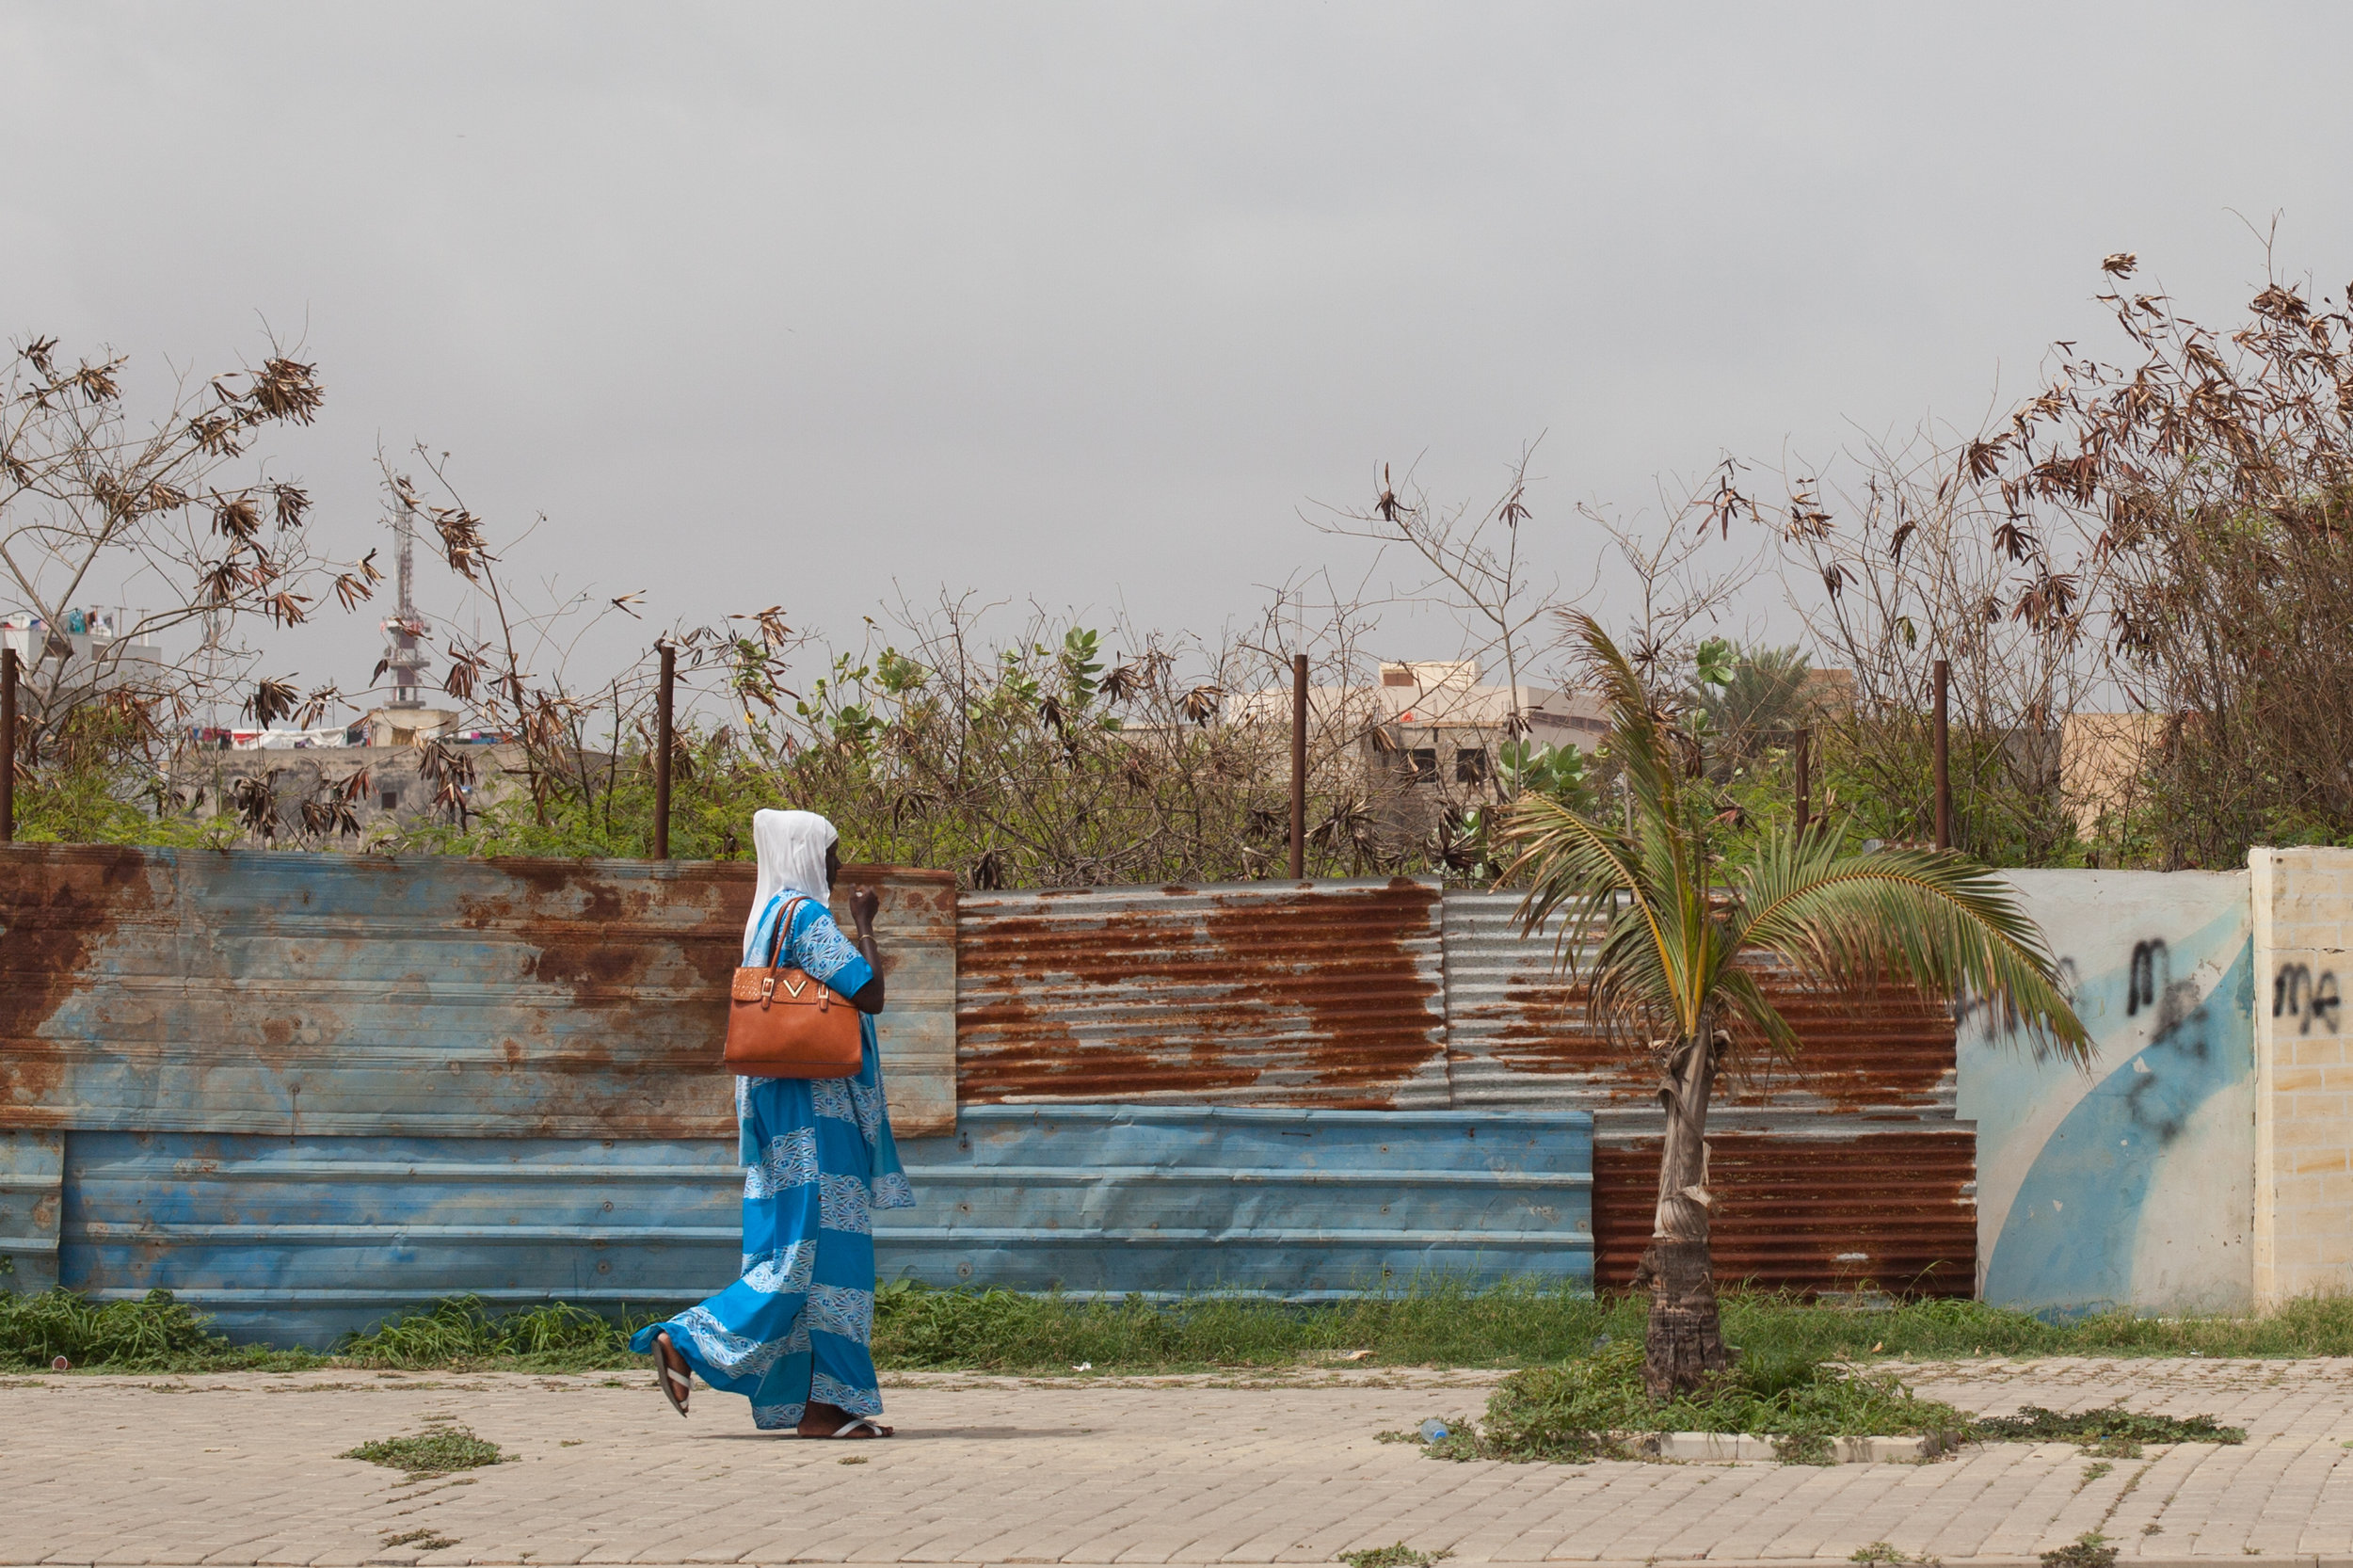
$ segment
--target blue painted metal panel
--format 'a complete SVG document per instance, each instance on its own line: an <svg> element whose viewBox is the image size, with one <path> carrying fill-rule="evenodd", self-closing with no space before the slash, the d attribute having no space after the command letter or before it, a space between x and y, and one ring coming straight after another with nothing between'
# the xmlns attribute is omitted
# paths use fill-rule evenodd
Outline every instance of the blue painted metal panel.
<svg viewBox="0 0 2353 1568"><path fill-rule="evenodd" d="M1572 1287L1590 1279L1590 1120L1581 1114L1262 1112L1200 1108L1062 1107L968 1111L959 1136L903 1143L920 1207L877 1216L878 1272L936 1284L1146 1293L1226 1288L1308 1298L1395 1285L1432 1272L1488 1282L1525 1275ZM399 1307L466 1291L504 1306L562 1300L605 1310L652 1311L706 1296L738 1274L740 1176L730 1142L319 1137L93 1131L66 1134L59 1264L63 1284L110 1298L169 1287L235 1338L322 1347Z"/></svg>
<svg viewBox="0 0 2353 1568"><path fill-rule="evenodd" d="M232 1134L75 1132L67 1134L59 1267L63 1284L105 1297L135 1296L160 1285L217 1318L217 1327L236 1339L320 1347L400 1307L467 1291L505 1306L566 1301L600 1309L646 1311L706 1295L738 1273L741 1176L731 1141L282 1137Z"/></svg>
<svg viewBox="0 0 2353 1568"><path fill-rule="evenodd" d="M57 1284L57 1245L62 1187L62 1135L54 1131L0 1129L0 1288L33 1292Z"/></svg>
<svg viewBox="0 0 2353 1568"><path fill-rule="evenodd" d="M1529 1277L1553 1286L1588 1287L1592 1273L1592 1120L1585 1112L1339 1112L1155 1106L968 1107L957 1136L907 1146L918 1208L876 1215L877 1267L886 1279L1121 1295L1224 1290L1312 1299L1394 1288L1418 1277L1443 1276L1482 1283Z"/></svg>

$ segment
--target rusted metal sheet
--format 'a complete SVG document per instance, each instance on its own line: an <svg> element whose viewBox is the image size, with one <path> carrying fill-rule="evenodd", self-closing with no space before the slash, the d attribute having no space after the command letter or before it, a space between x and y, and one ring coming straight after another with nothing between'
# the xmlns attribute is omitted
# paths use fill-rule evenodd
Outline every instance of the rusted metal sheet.
<svg viewBox="0 0 2353 1568"><path fill-rule="evenodd" d="M728 1080L718 1069L727 979L737 961L753 873L746 864L384 857L80 846L0 848L0 1127L416 1136L682 1138L724 1136L732 1125ZM851 867L837 896L862 883L877 888L892 1006L878 1022L895 1115L913 1133L952 1126L953 885L948 873Z"/></svg>
<svg viewBox="0 0 2353 1568"><path fill-rule="evenodd" d="M1516 893L1449 891L1445 899L1447 1007L1453 1102L1459 1109L1494 1106L1577 1108L1600 1113L1656 1101L1656 1074L1603 1037L1587 1015L1584 991L1556 965L1558 925L1524 939L1512 917L1520 901ZM1809 994L1766 967L1763 987L1803 1041L1802 1070L1760 1063L1753 1076L1729 1081L1719 1091L1721 1105L1785 1112L1794 1120L1831 1114L1902 1122L1952 1120L1955 1096L1955 1027L1946 1009L1908 990L1889 989L1858 1004Z"/></svg>
<svg viewBox="0 0 2353 1568"><path fill-rule="evenodd" d="M1711 1236L1716 1276L1720 1285L1809 1292L1870 1288L1936 1296L1968 1297L1974 1293L1976 1263L1975 1133L1968 1125L1863 1130L1853 1123L1817 1119L1818 1136L1790 1132L1721 1131L1710 1134L1709 1187L1715 1197ZM1653 1229L1660 1140L1639 1137L1623 1143L1602 1142L1595 1148L1596 1288L1625 1289Z"/></svg>
<svg viewBox="0 0 2353 1568"><path fill-rule="evenodd" d="M1445 1109L1449 1104L1438 885L1402 878L1385 882L1099 888L963 895L958 917L958 1079L962 1102L1168 1101L1359 1109Z"/></svg>
<svg viewBox="0 0 2353 1568"><path fill-rule="evenodd" d="M33 1291L57 1284L59 1224L63 1189L63 1134L51 1130L0 1130L0 1290Z"/></svg>
<svg viewBox="0 0 2353 1568"><path fill-rule="evenodd" d="M1803 1042L1799 1064L1767 1064L1720 1083L1710 1127L1715 1255L1720 1278L1806 1291L1843 1288L1866 1276L1888 1288L1967 1295L1975 1266L1974 1221L1974 1128L1955 1119L1955 1027L1945 1007L1895 988L1856 1004L1811 994L1764 966L1763 985ZM1513 893L1448 892L1445 906L1449 1057L1455 1106L1582 1109L1596 1114L1597 1288L1623 1288L1652 1229L1658 1141L1663 1131L1655 1069L1609 1043L1588 1016L1583 990L1557 967L1557 927L1524 940L1512 918L1520 899Z"/></svg>
<svg viewBox="0 0 2353 1568"><path fill-rule="evenodd" d="M1238 1292L1306 1301L1396 1289L1427 1278L1481 1287L1513 1280L1583 1291L1592 1278L1591 1118L1580 1112L1361 1112L1222 1107L1058 1105L968 1108L958 1136L904 1145L918 1207L875 1214L876 1263L884 1278L1110 1296Z"/></svg>

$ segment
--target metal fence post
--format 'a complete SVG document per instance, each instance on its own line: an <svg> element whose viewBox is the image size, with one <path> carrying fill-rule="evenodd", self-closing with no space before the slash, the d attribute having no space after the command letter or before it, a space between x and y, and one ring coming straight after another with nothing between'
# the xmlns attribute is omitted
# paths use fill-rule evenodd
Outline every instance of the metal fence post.
<svg viewBox="0 0 2353 1568"><path fill-rule="evenodd" d="M17 711L19 658L13 647L0 649L0 842L14 841L14 788L17 744Z"/></svg>
<svg viewBox="0 0 2353 1568"><path fill-rule="evenodd" d="M1305 880L1305 859L1307 686L1308 660L1305 653L1293 655L1289 849L1289 877L1294 882Z"/></svg>
<svg viewBox="0 0 2353 1568"><path fill-rule="evenodd" d="M1797 832L1802 837L1810 824L1810 754L1811 726L1801 726L1796 732L1794 753L1795 791L1795 820Z"/></svg>
<svg viewBox="0 0 2353 1568"><path fill-rule="evenodd" d="M659 645L660 670L656 727L655 814L653 857L658 860L668 860L672 786L672 752L675 649L666 640Z"/></svg>
<svg viewBox="0 0 2353 1568"><path fill-rule="evenodd" d="M1949 664L1945 658L1934 661L1933 762L1935 826L1935 848L1941 852L1952 848L1952 811L1949 769L1948 696Z"/></svg>

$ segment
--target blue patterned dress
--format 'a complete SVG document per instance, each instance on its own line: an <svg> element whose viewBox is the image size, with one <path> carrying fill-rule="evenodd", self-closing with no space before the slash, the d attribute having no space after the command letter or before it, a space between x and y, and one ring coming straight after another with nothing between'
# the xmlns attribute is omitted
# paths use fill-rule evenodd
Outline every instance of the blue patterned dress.
<svg viewBox="0 0 2353 1568"><path fill-rule="evenodd" d="M742 1276L727 1289L665 1322L637 1330L632 1349L651 1354L655 1335L664 1329L694 1371L714 1388L748 1397L758 1429L795 1427L811 1399L860 1416L878 1416L883 1408L870 1350L875 1277L870 1211L913 1206L888 1123L872 1018L861 1014L862 1064L856 1078L833 1080L736 1079L741 1158L744 1166ZM872 979L872 968L818 902L797 904L782 959L846 998ZM764 909L744 962L762 957L784 894Z"/></svg>

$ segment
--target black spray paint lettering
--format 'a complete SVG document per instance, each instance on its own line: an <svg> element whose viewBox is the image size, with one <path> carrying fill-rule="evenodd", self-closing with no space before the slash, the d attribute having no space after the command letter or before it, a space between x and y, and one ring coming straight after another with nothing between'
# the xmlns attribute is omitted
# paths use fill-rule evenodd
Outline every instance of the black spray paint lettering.
<svg viewBox="0 0 2353 1568"><path fill-rule="evenodd" d="M2337 981L2333 971L2322 971L2315 980L2309 966L2299 962L2281 965L2275 975L2272 1017L2293 1016L2300 1018L2298 1034L2309 1034L2315 1021L2328 1032L2337 1032L2342 1003Z"/></svg>
<svg viewBox="0 0 2353 1568"><path fill-rule="evenodd" d="M2185 1131L2187 1117L2169 1100L2169 1086L2183 1071L2195 1071L2193 1064L2205 1062L2210 1050L2210 1021L2195 979L2173 980L2169 945L2162 937L2136 942L2129 958L2126 1011L2128 1017L2145 1011L2154 1011L2150 1048L2138 1057L2126 1100L2135 1125L2156 1137L2160 1146L2169 1146Z"/></svg>
<svg viewBox="0 0 2353 1568"><path fill-rule="evenodd" d="M2171 987L2171 971L2169 947L2163 937L2136 942L2132 950L2128 973L2127 1016L2134 1016L2145 1006L2154 1005L2160 995ZM2161 964L2164 970L2164 982L2157 981L2157 970Z"/></svg>

